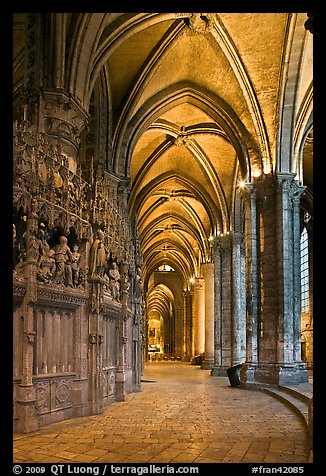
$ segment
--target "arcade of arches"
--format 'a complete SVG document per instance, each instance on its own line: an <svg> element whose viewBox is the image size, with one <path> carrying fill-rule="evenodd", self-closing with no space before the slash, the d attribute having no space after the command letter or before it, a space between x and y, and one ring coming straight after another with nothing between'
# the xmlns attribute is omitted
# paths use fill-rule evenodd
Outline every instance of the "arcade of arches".
<svg viewBox="0 0 326 476"><path fill-rule="evenodd" d="M228 367L241 363L241 386L306 382L312 365L313 295L312 269L313 195L312 170L313 121L312 54L313 35L304 13L15 13L13 25L14 132L13 241L14 426L18 432L28 432L60 419L101 413L105 405L126 399L126 393L141 391L141 378L145 359L175 359L188 362L200 355L202 369L211 369L212 378L225 374Z"/></svg>

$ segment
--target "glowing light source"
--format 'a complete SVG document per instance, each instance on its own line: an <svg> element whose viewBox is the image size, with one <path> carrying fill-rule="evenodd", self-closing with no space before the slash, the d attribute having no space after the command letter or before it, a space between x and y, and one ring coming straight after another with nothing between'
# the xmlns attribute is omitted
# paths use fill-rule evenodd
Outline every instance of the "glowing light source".
<svg viewBox="0 0 326 476"><path fill-rule="evenodd" d="M239 187L243 189L244 187L245 189L246 182L243 180L242 179L239 183Z"/></svg>

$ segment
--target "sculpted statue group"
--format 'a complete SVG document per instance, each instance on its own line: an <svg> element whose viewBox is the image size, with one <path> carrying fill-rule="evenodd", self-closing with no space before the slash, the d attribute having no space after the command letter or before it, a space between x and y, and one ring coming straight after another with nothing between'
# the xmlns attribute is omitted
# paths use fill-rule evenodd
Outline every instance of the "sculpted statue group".
<svg viewBox="0 0 326 476"><path fill-rule="evenodd" d="M48 242L48 237L43 229L39 229L36 235L32 235L29 246L33 248L33 256L37 264L37 280L44 283L52 283L73 288L81 286L84 282L84 270L80 269L80 265L81 255L77 244L74 245L72 251L69 247L67 237L61 236L58 244L51 248ZM14 259L14 276L19 279L23 276L26 263L26 237L24 232L17 244L16 229L14 224L13 231Z"/></svg>
<svg viewBox="0 0 326 476"><path fill-rule="evenodd" d="M39 282L74 288L81 287L85 282L85 271L81 266L81 254L78 244L76 243L70 247L66 236L60 236L59 243L51 248L49 244L49 236L45 230L39 229L32 237L29 241L29 246L33 247L33 257L37 264L37 278ZM118 264L113 260L109 260L110 252L105 248L104 232L99 229L91 246L89 258L88 279L93 282L100 283L103 287L103 294L111 299L115 301L120 302L121 291L129 291L130 284L126 274L122 284ZM19 280L24 276L24 270L26 263L26 237L24 232L18 241L17 239L16 228L13 224L14 265L14 277ZM134 290L136 297L141 296L142 292L142 275L139 266L136 271Z"/></svg>

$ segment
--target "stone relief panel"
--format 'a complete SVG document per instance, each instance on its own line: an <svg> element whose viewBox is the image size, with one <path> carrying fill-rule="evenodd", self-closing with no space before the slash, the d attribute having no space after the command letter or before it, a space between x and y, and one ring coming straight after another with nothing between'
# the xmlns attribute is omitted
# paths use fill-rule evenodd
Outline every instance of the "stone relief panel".
<svg viewBox="0 0 326 476"><path fill-rule="evenodd" d="M57 410L69 408L72 406L72 379L57 377L56 378L46 379L34 379L34 385L36 393L36 401L35 408L38 414L45 414L53 412Z"/></svg>
<svg viewBox="0 0 326 476"><path fill-rule="evenodd" d="M116 366L116 355L117 351L116 338L116 328L117 324L116 319L113 318L111 313L110 317L103 317L103 324L102 331L103 335L102 356L102 363L103 369L107 369Z"/></svg>
<svg viewBox="0 0 326 476"><path fill-rule="evenodd" d="M40 381L42 382L38 382L35 384L36 392L36 407L39 413L46 413L50 412L50 404L51 400L50 397L50 382L48 381Z"/></svg>
<svg viewBox="0 0 326 476"><path fill-rule="evenodd" d="M72 394L71 383L72 382L67 379L63 380L56 380L55 385L55 408L58 409L66 408L72 405Z"/></svg>

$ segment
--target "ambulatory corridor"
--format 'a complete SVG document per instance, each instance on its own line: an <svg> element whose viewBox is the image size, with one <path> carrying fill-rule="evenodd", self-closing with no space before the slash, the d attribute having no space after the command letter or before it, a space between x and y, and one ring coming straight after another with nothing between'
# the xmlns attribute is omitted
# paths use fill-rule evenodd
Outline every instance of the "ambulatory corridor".
<svg viewBox="0 0 326 476"><path fill-rule="evenodd" d="M105 408L103 414L72 419L48 425L33 433L14 435L14 462L45 462L83 463L104 462L127 463L218 463L223 462L302 463L307 462L304 428L297 416L275 398L260 391L255 391L231 386L227 377L212 377L209 371L188 363L176 362L146 362L142 381L142 391L129 394L125 402L115 402Z"/></svg>

